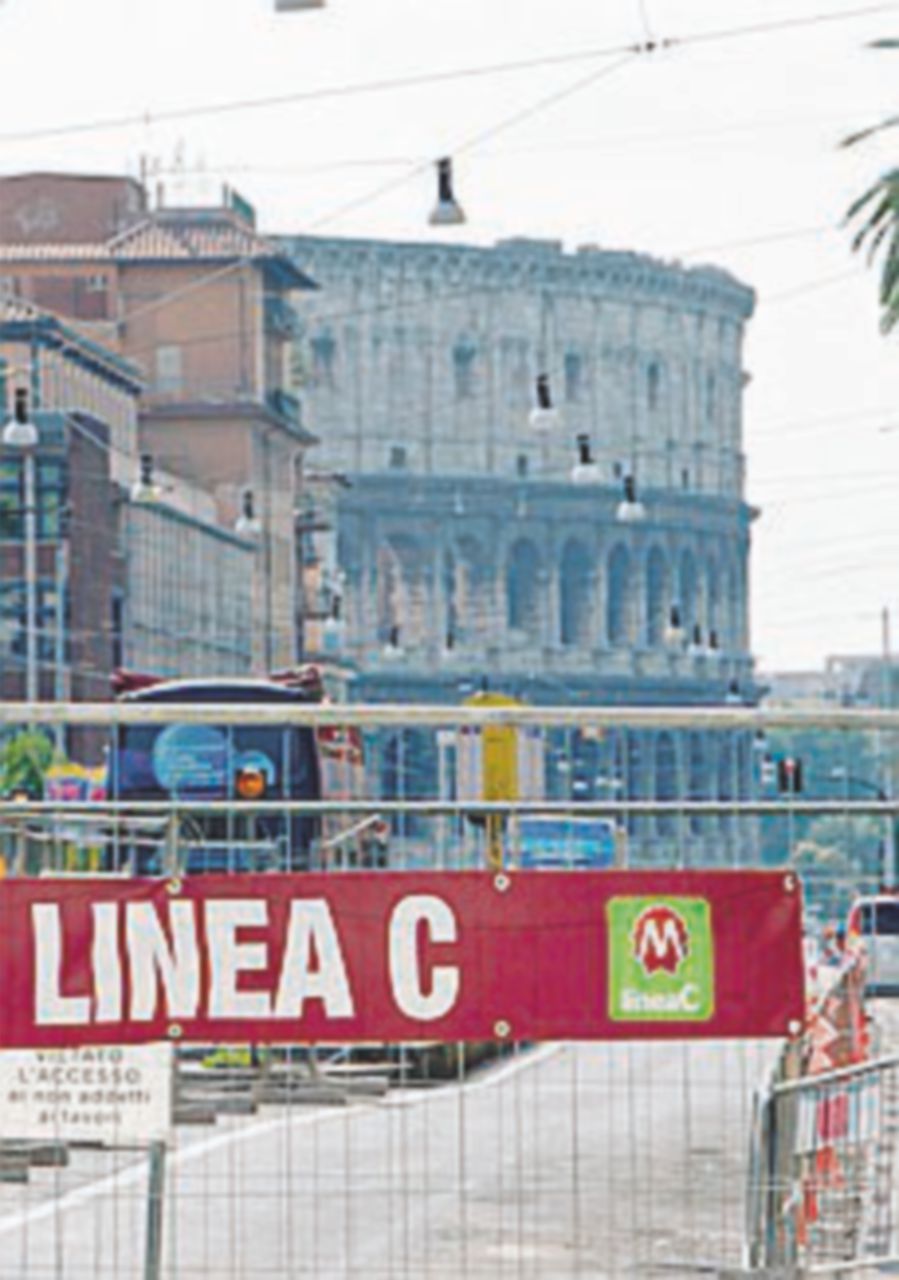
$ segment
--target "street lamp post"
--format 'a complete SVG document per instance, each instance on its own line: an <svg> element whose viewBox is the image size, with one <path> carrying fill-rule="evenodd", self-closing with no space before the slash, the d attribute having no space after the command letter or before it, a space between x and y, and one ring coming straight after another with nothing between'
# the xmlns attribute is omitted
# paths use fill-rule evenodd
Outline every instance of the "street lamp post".
<svg viewBox="0 0 899 1280"><path fill-rule="evenodd" d="M28 415L28 391L20 387L15 393L13 416L4 428L2 439L6 447L17 450L22 454L24 479L24 571L26 602L26 699L30 704L38 701L37 620L37 538L36 507L36 451L39 438L37 428Z"/></svg>

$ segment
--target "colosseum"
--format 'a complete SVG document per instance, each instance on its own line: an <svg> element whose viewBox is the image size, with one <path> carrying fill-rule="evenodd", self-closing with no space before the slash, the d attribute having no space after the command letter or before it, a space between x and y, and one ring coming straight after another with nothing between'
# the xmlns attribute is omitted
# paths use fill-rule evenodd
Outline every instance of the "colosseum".
<svg viewBox="0 0 899 1280"><path fill-rule="evenodd" d="M515 238L487 248L296 236L281 241L321 288L301 301L295 368L320 445L317 466L345 473L351 485L339 493L333 591L341 595L339 652L355 671L354 698L453 703L488 677L491 687L542 704L701 705L757 701L748 630L748 559L753 509L745 502L742 442L743 338L755 300L751 290L720 269L665 263L641 254L585 246L568 253L556 242ZM751 743L739 737L711 742L698 733L630 735L617 770L629 773L628 793L673 796L681 772L691 795L745 795L751 784ZM552 410L534 414L540 376Z"/></svg>

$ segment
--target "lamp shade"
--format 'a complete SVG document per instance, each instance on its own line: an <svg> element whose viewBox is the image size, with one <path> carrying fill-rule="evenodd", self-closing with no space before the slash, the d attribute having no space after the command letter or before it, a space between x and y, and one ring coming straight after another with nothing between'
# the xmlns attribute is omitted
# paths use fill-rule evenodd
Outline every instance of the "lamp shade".
<svg viewBox="0 0 899 1280"><path fill-rule="evenodd" d="M438 185L437 201L429 217L429 223L433 226L450 226L463 224L466 220L465 213L455 197L453 189L453 177L452 160L445 156L436 162Z"/></svg>
<svg viewBox="0 0 899 1280"><path fill-rule="evenodd" d="M619 522L626 523L638 522L644 520L646 516L645 508L638 498L635 478L631 475L626 475L623 480L623 497L616 510L616 518Z"/></svg>
<svg viewBox="0 0 899 1280"><path fill-rule="evenodd" d="M536 377L534 406L529 414L529 421L532 428L537 431L545 432L554 430L559 424L560 418L559 414L553 403L549 374L541 373Z"/></svg>
<svg viewBox="0 0 899 1280"><path fill-rule="evenodd" d="M571 479L574 484L585 485L598 483L600 479L600 474L598 465L592 456L590 439L588 435L582 434L577 436L577 460L571 471Z"/></svg>
<svg viewBox="0 0 899 1280"><path fill-rule="evenodd" d="M25 389L20 388L15 391L14 408L13 415L4 427L2 436L3 444L8 447L24 450L34 449L37 445L39 440L39 434L36 426L29 416L28 407L28 394Z"/></svg>

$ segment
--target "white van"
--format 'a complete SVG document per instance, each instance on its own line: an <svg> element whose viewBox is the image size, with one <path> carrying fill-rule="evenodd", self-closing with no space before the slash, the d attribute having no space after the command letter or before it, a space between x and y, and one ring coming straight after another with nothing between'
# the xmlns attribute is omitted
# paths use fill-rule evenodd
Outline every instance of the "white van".
<svg viewBox="0 0 899 1280"><path fill-rule="evenodd" d="M851 908L847 923L847 949L862 947L867 958L866 977L866 993L877 996L899 996L899 898L891 893L857 899Z"/></svg>

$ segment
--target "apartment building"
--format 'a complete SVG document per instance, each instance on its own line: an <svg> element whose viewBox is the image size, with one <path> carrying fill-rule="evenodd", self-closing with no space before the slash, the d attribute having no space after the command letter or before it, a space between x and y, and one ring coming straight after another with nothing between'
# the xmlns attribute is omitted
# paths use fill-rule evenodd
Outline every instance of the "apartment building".
<svg viewBox="0 0 899 1280"><path fill-rule="evenodd" d="M102 344L135 366L144 379L137 438L123 442L118 479L137 479L139 453L151 454L156 467L211 495L218 526L231 531L242 518L253 544L250 603L252 669L263 670L290 663L298 657L302 604L294 511L299 506L304 451L316 439L304 428L299 402L287 391L296 318L290 301L295 291L312 288L312 282L282 251L256 232L253 210L227 189L218 208L150 208L146 190L133 179L52 174L25 174L0 180L0 288L8 295L52 312L89 341Z"/></svg>

